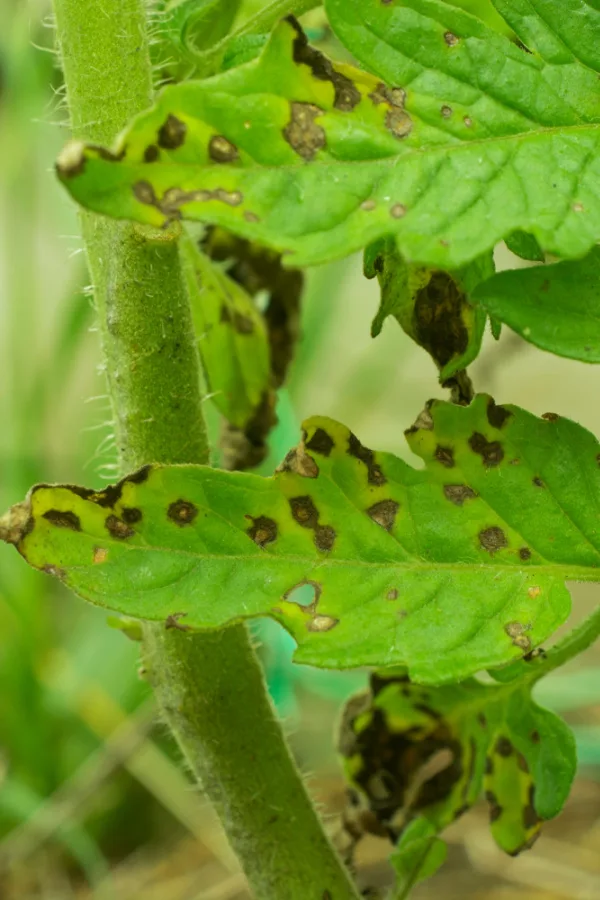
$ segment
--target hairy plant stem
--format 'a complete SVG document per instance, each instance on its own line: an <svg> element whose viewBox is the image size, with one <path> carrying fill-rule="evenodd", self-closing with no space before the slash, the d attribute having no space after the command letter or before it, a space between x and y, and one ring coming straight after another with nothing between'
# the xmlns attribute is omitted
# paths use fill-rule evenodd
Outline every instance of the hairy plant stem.
<svg viewBox="0 0 600 900"><path fill-rule="evenodd" d="M294 764L266 694L262 672L241 624L219 632L191 635L150 623L144 626L144 654L158 702L189 763L215 807L258 900L357 900L358 896L347 873L329 843ZM122 471L147 463L207 463L208 456L197 351L175 229L160 232L82 214L84 240L93 284ZM54 0L57 26L74 137L109 144L128 120L149 105L153 93L143 0Z"/></svg>

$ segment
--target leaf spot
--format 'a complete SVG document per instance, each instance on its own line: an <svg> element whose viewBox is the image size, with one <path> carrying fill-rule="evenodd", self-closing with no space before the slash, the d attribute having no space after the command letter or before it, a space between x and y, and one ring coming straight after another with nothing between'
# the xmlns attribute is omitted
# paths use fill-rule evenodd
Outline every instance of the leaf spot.
<svg viewBox="0 0 600 900"><path fill-rule="evenodd" d="M94 547L92 560L94 564L101 564L107 561L109 553L108 549L100 547Z"/></svg>
<svg viewBox="0 0 600 900"><path fill-rule="evenodd" d="M289 472L303 477L316 478L319 474L319 469L314 459L305 452L301 444L300 447L290 450L280 465L276 468L276 473L285 472Z"/></svg>
<svg viewBox="0 0 600 900"><path fill-rule="evenodd" d="M519 752L516 757L518 766L520 770L526 773L529 773L529 767L526 759L523 754Z"/></svg>
<svg viewBox="0 0 600 900"><path fill-rule="evenodd" d="M309 162L315 157L316 153L326 145L326 131L319 125L314 120L323 113L322 109L313 104L293 101L291 105L291 119L282 132L285 139L296 153Z"/></svg>
<svg viewBox="0 0 600 900"><path fill-rule="evenodd" d="M579 213L583 212L584 211L584 207L582 203L578 202L577 202L573 204L572 208L574 212Z"/></svg>
<svg viewBox="0 0 600 900"><path fill-rule="evenodd" d="M252 319L236 310L232 310L225 304L221 306L220 317L220 322L232 325L233 329L239 334L246 335L253 334L255 329L254 323Z"/></svg>
<svg viewBox="0 0 600 900"><path fill-rule="evenodd" d="M377 205L376 201L373 199L367 199L360 204L360 208L365 211L371 211L375 209Z"/></svg>
<svg viewBox="0 0 600 900"><path fill-rule="evenodd" d="M459 37L448 30L444 35L445 43L449 46L456 46L459 42Z"/></svg>
<svg viewBox="0 0 600 900"><path fill-rule="evenodd" d="M313 500L308 496L290 498L289 502L294 520L303 527L313 529L317 527L319 515L318 511L314 504Z"/></svg>
<svg viewBox="0 0 600 900"><path fill-rule="evenodd" d="M313 632L326 632L334 628L339 623L339 619L323 615L319 615L308 621L307 626L308 631Z"/></svg>
<svg viewBox="0 0 600 900"><path fill-rule="evenodd" d="M406 207L400 203L395 203L390 209L390 214L392 218L399 219L403 217L406 213Z"/></svg>
<svg viewBox="0 0 600 900"><path fill-rule="evenodd" d="M454 455L452 448L442 446L438 444L434 453L434 459L441 463L446 468L452 468L455 466Z"/></svg>
<svg viewBox="0 0 600 900"><path fill-rule="evenodd" d="M522 634L527 630L526 626L519 622L515 621L513 622L507 623L504 627L505 632L512 638Z"/></svg>
<svg viewBox="0 0 600 900"><path fill-rule="evenodd" d="M542 488L546 487L543 481L540 477L537 476L532 479L532 483L537 487Z"/></svg>
<svg viewBox="0 0 600 900"><path fill-rule="evenodd" d="M159 146L164 149L173 150L181 146L185 140L187 129L187 125L175 116L170 114L165 122L158 131L158 138L157 142Z"/></svg>
<svg viewBox="0 0 600 900"><path fill-rule="evenodd" d="M512 413L501 405L497 405L493 399L490 399L487 405L486 413L489 424L494 428L501 429L508 420L512 417Z"/></svg>
<svg viewBox="0 0 600 900"><path fill-rule="evenodd" d="M377 524L381 527L390 532L393 528L399 507L399 503L390 499L385 499L373 504L367 511L368 516Z"/></svg>
<svg viewBox="0 0 600 900"><path fill-rule="evenodd" d="M198 508L192 503L183 499L180 499L170 504L168 508L167 513L168 518L180 526L190 525L194 521L198 514Z"/></svg>
<svg viewBox="0 0 600 900"><path fill-rule="evenodd" d="M142 512L139 508L131 507L123 507L121 514L123 521L130 525L138 523L142 518Z"/></svg>
<svg viewBox="0 0 600 900"><path fill-rule="evenodd" d="M528 596L532 599L536 599L541 593L541 588L538 586L533 586L528 589Z"/></svg>
<svg viewBox="0 0 600 900"><path fill-rule="evenodd" d="M43 513L43 517L56 527L68 528L74 531L81 531L81 523L79 517L71 511L67 510L64 511L55 509L50 509Z"/></svg>
<svg viewBox="0 0 600 900"><path fill-rule="evenodd" d="M531 650L532 645L530 639L525 635L521 635L513 639L513 644L518 647L522 650L527 652Z"/></svg>
<svg viewBox="0 0 600 900"><path fill-rule="evenodd" d="M493 823L499 819L503 811L494 793L490 791L485 791L485 798L490 808L489 812L490 818L490 822Z"/></svg>
<svg viewBox="0 0 600 900"><path fill-rule="evenodd" d="M521 547L519 550L519 556L521 560L526 561L530 559L532 555L531 550L527 547Z"/></svg>
<svg viewBox="0 0 600 900"><path fill-rule="evenodd" d="M541 737L539 731L535 730L533 730L530 735L530 738L532 742L536 744L540 743L541 739Z"/></svg>
<svg viewBox="0 0 600 900"><path fill-rule="evenodd" d="M152 163L156 161L159 157L160 153L159 148L155 144L151 144L145 149L144 154L144 161L147 163Z"/></svg>
<svg viewBox="0 0 600 900"><path fill-rule="evenodd" d="M395 588L391 588L386 594L386 600L390 601L394 601L398 599L399 593L397 589Z"/></svg>
<svg viewBox="0 0 600 900"><path fill-rule="evenodd" d="M44 573L57 578L60 580L64 579L66 576L65 570L59 567L51 565L45 565L43 568Z"/></svg>
<svg viewBox="0 0 600 900"><path fill-rule="evenodd" d="M313 580L303 580L294 585L284 593L283 598L285 601L294 603L314 615L315 611L322 593L322 587L320 583ZM293 599L293 595L297 592L302 596L302 588L309 586L313 588L313 594L310 602L304 603L299 599Z"/></svg>
<svg viewBox="0 0 600 900"><path fill-rule="evenodd" d="M322 428L318 427L315 431L311 438L307 441L305 445L307 449L318 453L326 457L328 457L335 445L334 439Z"/></svg>
<svg viewBox="0 0 600 900"><path fill-rule="evenodd" d="M265 516L260 516L255 518L251 516L245 516L252 520L253 524L246 532L248 535L258 546L263 547L270 543L274 542L277 538L278 531L276 522L272 519Z"/></svg>
<svg viewBox="0 0 600 900"><path fill-rule="evenodd" d="M474 452L481 455L483 464L488 468L497 467L504 457L504 452L501 444L497 441L488 441L480 432L475 432L469 439L469 445Z"/></svg>
<svg viewBox="0 0 600 900"><path fill-rule="evenodd" d="M368 482L373 485L380 486L387 483L387 479L383 473L380 467L375 461L375 455L373 451L365 447L353 433L349 434L347 453L363 462L367 468L368 472Z"/></svg>
<svg viewBox="0 0 600 900"><path fill-rule="evenodd" d="M489 776L493 775L494 771L494 766L493 759L489 756L487 756L485 762L485 774Z"/></svg>
<svg viewBox="0 0 600 900"><path fill-rule="evenodd" d="M445 498L457 506L462 507L466 500L476 498L478 495L472 488L467 485L461 484L447 484L443 487Z"/></svg>
<svg viewBox="0 0 600 900"><path fill-rule="evenodd" d="M336 531L330 526L326 526L318 525L315 529L315 536L314 538L315 544L320 551L330 551L334 545L336 537Z"/></svg>
<svg viewBox="0 0 600 900"><path fill-rule="evenodd" d="M470 128L471 128L473 123L471 118L468 116L464 116L463 120L465 127Z"/></svg>
<svg viewBox="0 0 600 900"><path fill-rule="evenodd" d="M334 107L342 111L351 111L361 100L361 93L351 79L336 70L330 61L321 53L309 45L307 38L297 20L292 16L288 16L286 20L296 30L296 36L293 43L293 58L295 63L307 65L316 79L330 82L334 89Z"/></svg>
<svg viewBox="0 0 600 900"><path fill-rule="evenodd" d="M113 514L110 514L105 520L105 526L112 537L122 540L131 537L135 532L128 524Z"/></svg>
<svg viewBox="0 0 600 900"><path fill-rule="evenodd" d="M453 113L452 109L451 107L447 105L443 105L440 110L441 114L442 117L447 119L451 117Z"/></svg>
<svg viewBox="0 0 600 900"><path fill-rule="evenodd" d="M558 414L550 412L547 412L543 414L541 418L547 421L551 422L555 422L560 418Z"/></svg>
<svg viewBox="0 0 600 900"><path fill-rule="evenodd" d="M189 614L185 612L177 612L167 616L165 623L165 630L176 629L183 632L186 632L191 630L190 626L182 624L178 621Z"/></svg>
<svg viewBox="0 0 600 900"><path fill-rule="evenodd" d="M506 758L511 756L513 751L513 746L510 740L504 736L500 736L497 740L494 749L495 752L502 757Z"/></svg>
<svg viewBox="0 0 600 900"><path fill-rule="evenodd" d="M250 223L256 223L260 222L260 217L252 211L246 210L243 215L245 220Z"/></svg>
<svg viewBox="0 0 600 900"><path fill-rule="evenodd" d="M238 147L222 135L215 135L210 138L208 152L210 158L217 163L228 163L239 159Z"/></svg>

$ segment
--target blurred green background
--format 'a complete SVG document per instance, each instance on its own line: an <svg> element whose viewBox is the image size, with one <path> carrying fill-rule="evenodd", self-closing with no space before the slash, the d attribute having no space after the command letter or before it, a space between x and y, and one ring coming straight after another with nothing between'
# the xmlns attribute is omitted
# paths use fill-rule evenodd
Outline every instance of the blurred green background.
<svg viewBox="0 0 600 900"><path fill-rule="evenodd" d="M244 900L244 881L209 809L190 782L164 729L156 724L150 691L138 674L137 646L107 626L105 614L67 595L58 583L30 569L5 547L0 562L0 896L5 900L92 898L126 900ZM101 486L114 475L114 445L93 311L74 206L53 177L52 163L69 134L60 75L53 52L54 37L48 0L0 0L0 508L21 500L33 482L63 480ZM376 285L363 279L359 258L310 271L303 313L303 334L287 389L281 395L268 472L298 439L300 420L309 413L331 415L348 425L371 445L410 458L402 436L430 396L442 396L431 361L390 320L374 342L368 332L378 301ZM544 683L539 693L552 708L563 712L576 729L581 762L579 779L564 815L546 829L546 836L524 858L509 862L496 850L485 826L486 811L477 809L450 830L451 854L447 868L414 896L462 898L600 898L600 652L593 650L569 669ZM366 682L364 673L333 674L292 667L290 640L273 624L256 628L272 695L287 724L298 759L334 833L344 791L334 754L333 726L342 700ZM506 331L498 344L489 339L472 373L477 390L491 391L499 402L516 402L539 414L549 410L570 416L600 435L600 370L540 352ZM367 841L359 853L363 884L386 884L385 842ZM599 589L575 587L575 621L598 603ZM463 0L463 6L493 14L487 0ZM309 23L331 45L320 12ZM242 16L263 4L246 2ZM215 433L219 425L214 410L209 417Z"/></svg>

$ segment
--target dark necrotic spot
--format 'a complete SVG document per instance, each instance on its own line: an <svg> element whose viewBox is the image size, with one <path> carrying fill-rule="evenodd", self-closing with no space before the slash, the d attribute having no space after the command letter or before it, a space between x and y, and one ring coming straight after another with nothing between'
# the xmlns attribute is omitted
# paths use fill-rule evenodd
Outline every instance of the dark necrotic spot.
<svg viewBox="0 0 600 900"><path fill-rule="evenodd" d="M171 113L165 122L158 131L158 145L162 148L172 150L176 149L184 143L187 129L186 124Z"/></svg>
<svg viewBox="0 0 600 900"><path fill-rule="evenodd" d="M502 808L499 803L495 795L492 791L485 791L485 797L487 802L490 808L490 822L493 823L498 820L502 813Z"/></svg>
<svg viewBox="0 0 600 900"><path fill-rule="evenodd" d="M448 484L444 486L444 495L449 501L458 506L462 506L466 500L476 498L477 496L476 492L468 486L463 484Z"/></svg>
<svg viewBox="0 0 600 900"><path fill-rule="evenodd" d="M332 437L322 428L317 428L310 440L305 443L306 449L316 452L324 456L328 457L335 445Z"/></svg>
<svg viewBox="0 0 600 900"><path fill-rule="evenodd" d="M501 429L506 422L512 415L512 413L503 407L496 404L494 400L490 399L487 406L487 417L491 426L496 428Z"/></svg>
<svg viewBox="0 0 600 900"><path fill-rule="evenodd" d="M113 514L110 514L105 521L105 526L112 537L119 539L125 539L132 536L135 532L127 523Z"/></svg>
<svg viewBox="0 0 600 900"><path fill-rule="evenodd" d="M442 446L438 444L434 453L434 459L442 464L445 468L453 468L455 465L453 450L451 448Z"/></svg>
<svg viewBox="0 0 600 900"><path fill-rule="evenodd" d="M504 452L501 444L497 441L488 441L480 432L474 432L469 439L469 445L474 452L481 455L483 464L489 468L497 466L501 462L504 457Z"/></svg>
<svg viewBox="0 0 600 900"><path fill-rule="evenodd" d="M180 499L170 504L167 513L168 518L177 524L183 526L191 524L198 515L198 509L192 502Z"/></svg>
<svg viewBox="0 0 600 900"><path fill-rule="evenodd" d="M508 545L507 539L502 529L497 526L493 526L481 531L479 534L479 540L482 548L492 554Z"/></svg>
<svg viewBox="0 0 600 900"><path fill-rule="evenodd" d="M222 305L220 313L220 322L230 324L237 333L244 335L252 334L254 331L254 322L250 317L245 315L234 309L230 309L227 305Z"/></svg>
<svg viewBox="0 0 600 900"><path fill-rule="evenodd" d="M456 46L459 42L459 37L449 31L444 33L444 40L448 46Z"/></svg>
<svg viewBox="0 0 600 900"><path fill-rule="evenodd" d="M485 762L485 775L493 775L494 770L494 766L493 759L489 756L487 756Z"/></svg>
<svg viewBox="0 0 600 900"><path fill-rule="evenodd" d="M314 541L317 548L322 551L330 551L333 547L335 542L336 534L335 530L330 526L316 525L315 530Z"/></svg>
<svg viewBox="0 0 600 900"><path fill-rule="evenodd" d="M379 486L385 484L387 481L379 465L375 463L375 456L374 452L363 445L353 433L351 433L348 440L348 454L357 458L366 465L368 472L368 483Z"/></svg>
<svg viewBox="0 0 600 900"><path fill-rule="evenodd" d="M351 79L336 70L328 59L322 54L309 45L307 38L297 20L292 16L288 16L287 20L297 32L293 44L293 58L295 63L308 65L314 77L322 81L327 81L331 83L334 89L334 107L342 111L351 111L361 100L360 92Z"/></svg>
<svg viewBox="0 0 600 900"><path fill-rule="evenodd" d="M310 496L300 496L302 497L291 498L289 501L292 515L295 521L303 527L313 529L317 527L319 515L313 501Z"/></svg>
<svg viewBox="0 0 600 900"><path fill-rule="evenodd" d="M209 157L214 161L218 163L227 163L237 160L239 156L237 148L233 143L223 136L219 135L215 135L210 139L209 146Z"/></svg>
<svg viewBox="0 0 600 900"><path fill-rule="evenodd" d="M497 740L494 748L496 753L505 758L511 756L513 750L513 746L510 740L504 736L500 736Z"/></svg>
<svg viewBox="0 0 600 900"><path fill-rule="evenodd" d="M532 479L532 482L536 487L543 488L545 487L543 480L539 477L537 476Z"/></svg>
<svg viewBox="0 0 600 900"><path fill-rule="evenodd" d="M386 595L386 599L390 601L394 601L398 599L399 594L398 590L395 588L393 588L388 591Z"/></svg>
<svg viewBox="0 0 600 900"><path fill-rule="evenodd" d="M81 531L81 523L79 517L73 512L68 510L64 511L55 509L51 509L43 513L44 518L57 527L68 528L75 531Z"/></svg>
<svg viewBox="0 0 600 900"><path fill-rule="evenodd" d="M293 101L291 105L291 117L289 122L283 130L283 136L295 152L307 161L312 160L318 151L326 145L326 134L324 129L314 121L324 111L314 104Z"/></svg>
<svg viewBox="0 0 600 900"><path fill-rule="evenodd" d="M526 561L530 559L532 555L531 550L527 547L523 547L519 549L519 556L521 560Z"/></svg>
<svg viewBox="0 0 600 900"><path fill-rule="evenodd" d="M277 539L277 535L278 531L276 522L272 519L265 516L253 517L249 516L248 518L252 519L253 524L246 532L253 541L261 547L273 542Z"/></svg>
<svg viewBox="0 0 600 900"><path fill-rule="evenodd" d="M466 351L469 340L469 336L463 313L467 301L464 292L450 273L440 270L432 272L429 281L416 293L413 317L413 326L417 342L429 352L440 367L444 366L452 359Z"/></svg>
<svg viewBox="0 0 600 900"><path fill-rule="evenodd" d="M523 754L517 752L517 764L520 770L526 773L529 773L529 767L526 759Z"/></svg>
<svg viewBox="0 0 600 900"><path fill-rule="evenodd" d="M138 470L122 479L121 484L130 483L138 485L146 482L152 469L152 464L146 464Z"/></svg>
<svg viewBox="0 0 600 900"><path fill-rule="evenodd" d="M135 197L141 204L156 206L158 202L154 189L150 183L141 179L140 181L134 183L132 189Z"/></svg>
<svg viewBox="0 0 600 900"><path fill-rule="evenodd" d="M139 508L131 507L125 507L122 511L121 516L124 522L131 525L141 521L142 517L142 513Z"/></svg>
<svg viewBox="0 0 600 900"><path fill-rule="evenodd" d="M148 146L145 150L144 155L144 161L148 163L154 163L158 158L160 153L159 148L153 144Z"/></svg>
<svg viewBox="0 0 600 900"><path fill-rule="evenodd" d="M523 808L523 824L526 829L534 828L541 821L535 809L535 788L532 783L529 787L528 805Z"/></svg>
<svg viewBox="0 0 600 900"><path fill-rule="evenodd" d="M391 531L394 525L397 512L399 508L399 503L390 499L385 499L377 502L367 509L367 513L371 519L387 531Z"/></svg>
<svg viewBox="0 0 600 900"><path fill-rule="evenodd" d="M531 732L530 737L532 742L536 744L540 743L541 738L540 733L536 730L535 730Z"/></svg>

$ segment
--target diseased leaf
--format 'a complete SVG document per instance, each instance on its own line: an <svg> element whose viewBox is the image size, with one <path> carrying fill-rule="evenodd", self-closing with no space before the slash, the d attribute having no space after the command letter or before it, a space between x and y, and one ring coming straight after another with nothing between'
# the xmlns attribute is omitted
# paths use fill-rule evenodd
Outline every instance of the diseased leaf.
<svg viewBox="0 0 600 900"><path fill-rule="evenodd" d="M213 401L225 417L236 427L242 428L255 413L270 385L270 366L267 334L263 319L246 292L218 266L197 250L190 240L185 245L186 276L190 294L193 318L202 362Z"/></svg>
<svg viewBox="0 0 600 900"><path fill-rule="evenodd" d="M503 272L477 287L471 298L490 314L501 320L528 341L543 349L559 355L592 363L600 363L600 248L594 248L583 260L561 262L549 265Z"/></svg>
<svg viewBox="0 0 600 900"><path fill-rule="evenodd" d="M413 0L386 4L373 0L328 0L329 18L339 37L377 76L332 62L310 47L294 21L281 22L259 59L208 80L165 88L154 108L134 120L113 150L78 144L67 147L58 164L59 177L77 201L97 212L159 226L180 217L215 223L284 252L289 263L299 266L323 262L349 253L392 233L405 259L446 269L459 267L489 251L500 240L518 229L533 234L543 249L565 257L582 256L600 237L600 97L596 73L576 62L550 63L525 51L472 16L440 0Z"/></svg>
<svg viewBox="0 0 600 900"><path fill-rule="evenodd" d="M381 302L379 311L372 324L372 336L378 335L387 316L394 316L407 335L429 352L440 371L440 381L444 383L469 365L477 356L480 350L487 317L482 307L473 306L469 301L469 295L478 283L493 276L495 270L491 253L453 273L407 263L398 250L394 238L387 238L369 248L365 258L365 274L369 277L377 276L381 289Z"/></svg>
<svg viewBox="0 0 600 900"><path fill-rule="evenodd" d="M349 700L343 717L339 744L346 775L355 793L351 810L346 813L346 821L357 838L361 832L386 833L395 842L400 839L397 861L417 838L426 853L427 842L475 804L484 790L489 809L492 834L500 847L512 856L531 846L539 834L543 821L558 815L567 797L576 768L575 740L569 729L557 716L537 705L530 696L534 678L528 676L504 685L484 685L473 679L456 685L427 689L411 683L406 676L382 672L372 675L370 690ZM407 862L414 862L419 849L419 842L409 852Z"/></svg>
<svg viewBox="0 0 600 900"><path fill-rule="evenodd" d="M370 451L345 427L322 417L305 422L305 437L272 478L213 470L200 466L148 466L114 486L98 492L67 486L37 486L24 504L12 509L0 532L35 567L56 575L87 600L133 617L169 621L181 615L185 627L214 628L242 618L269 615L281 623L297 641L296 661L327 667L407 665L414 680L432 683L454 680L523 656L544 641L568 617L570 601L564 580L599 580L600 546L596 512L600 502L600 447L592 435L574 423L552 415L541 420L515 407L502 408L482 394L467 408L435 400L406 434L410 447L426 464L417 471L391 454ZM314 590L311 602L295 589L308 585Z"/></svg>
<svg viewBox="0 0 600 900"><path fill-rule="evenodd" d="M544 262L545 256L538 243L534 237L522 231L515 231L510 235L506 236L505 241L506 245L511 252L523 259L533 261Z"/></svg>

